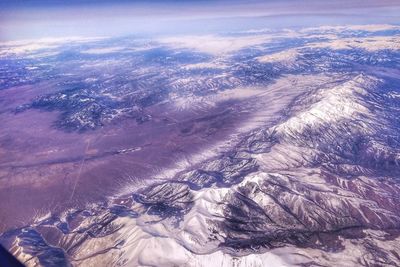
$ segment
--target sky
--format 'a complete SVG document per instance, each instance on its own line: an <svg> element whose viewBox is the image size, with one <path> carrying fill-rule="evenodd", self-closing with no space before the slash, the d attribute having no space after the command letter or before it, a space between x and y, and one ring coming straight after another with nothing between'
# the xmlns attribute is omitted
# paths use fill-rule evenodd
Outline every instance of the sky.
<svg viewBox="0 0 400 267"><path fill-rule="evenodd" d="M307 0L252 0L248 1L230 0L221 0L217 1L205 0L196 1L184 0L145 1L109 0L0 0L0 40L32 39L50 37L79 36L104 36L108 37L130 35L159 35L209 33L251 29L305 27L323 25L364 24L399 24L400 0Z"/></svg>

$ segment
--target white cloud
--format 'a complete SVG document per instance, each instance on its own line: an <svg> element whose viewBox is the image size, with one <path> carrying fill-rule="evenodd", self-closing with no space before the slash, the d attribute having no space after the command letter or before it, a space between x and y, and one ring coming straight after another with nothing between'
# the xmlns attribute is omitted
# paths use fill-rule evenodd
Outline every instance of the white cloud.
<svg viewBox="0 0 400 267"><path fill-rule="evenodd" d="M124 50L127 48L118 46L116 47L109 47L93 48L82 51L82 53L89 54L106 54L110 53L119 52Z"/></svg>
<svg viewBox="0 0 400 267"><path fill-rule="evenodd" d="M26 40L12 41L0 43L0 55L18 54L23 54L36 52L40 50L47 49L53 49L67 43L80 43L91 42L104 39L104 37L94 37L96 38L88 37L83 37L69 36L71 37L49 38L43 38L35 40Z"/></svg>
<svg viewBox="0 0 400 267"><path fill-rule="evenodd" d="M364 31L373 32L391 30L400 30L400 26L395 25L383 24L369 24L367 25L354 25L332 26L323 26L317 27L305 28L300 31L305 33L313 31L334 31L338 32L347 31Z"/></svg>
<svg viewBox="0 0 400 267"><path fill-rule="evenodd" d="M289 49L287 50L275 53L262 56L257 58L258 61L262 63L267 63L286 62L294 62L297 58L299 53L298 52L296 49Z"/></svg>
<svg viewBox="0 0 400 267"><path fill-rule="evenodd" d="M356 49L354 48L364 49L371 52L376 51L387 49L392 50L400 50L400 36L378 36L374 37L354 38L349 38L335 39L324 42L311 43L308 47L313 48L327 48L335 50L348 49Z"/></svg>
<svg viewBox="0 0 400 267"><path fill-rule="evenodd" d="M168 45L169 46L181 49L192 49L197 51L215 55L222 55L231 53L247 47L258 45L271 41L271 36L267 35L260 35L239 37L208 35L204 35L202 36L191 36L171 37L159 39L160 42Z"/></svg>

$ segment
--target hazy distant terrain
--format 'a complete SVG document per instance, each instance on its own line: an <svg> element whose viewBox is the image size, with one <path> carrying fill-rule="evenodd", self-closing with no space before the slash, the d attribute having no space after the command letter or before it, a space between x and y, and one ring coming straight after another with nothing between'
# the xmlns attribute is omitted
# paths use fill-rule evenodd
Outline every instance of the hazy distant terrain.
<svg viewBox="0 0 400 267"><path fill-rule="evenodd" d="M377 25L328 26L298 29L233 31L222 34L199 34L156 37L92 38L72 37L0 42L0 234L0 243L27 266L262 266L267 262L272 266L400 266L400 26Z"/></svg>

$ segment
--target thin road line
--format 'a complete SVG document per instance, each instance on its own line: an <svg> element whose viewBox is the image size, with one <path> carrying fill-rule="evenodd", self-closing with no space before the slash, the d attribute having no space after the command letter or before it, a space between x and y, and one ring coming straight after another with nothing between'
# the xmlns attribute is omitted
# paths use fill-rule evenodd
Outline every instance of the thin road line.
<svg viewBox="0 0 400 267"><path fill-rule="evenodd" d="M85 163L86 155L87 154L90 142L90 138L87 142L87 144L86 148L84 152L84 155L82 159L78 173L76 178L75 181L71 195L69 201L72 201L73 196L74 196L77 184L80 178L84 163Z"/></svg>

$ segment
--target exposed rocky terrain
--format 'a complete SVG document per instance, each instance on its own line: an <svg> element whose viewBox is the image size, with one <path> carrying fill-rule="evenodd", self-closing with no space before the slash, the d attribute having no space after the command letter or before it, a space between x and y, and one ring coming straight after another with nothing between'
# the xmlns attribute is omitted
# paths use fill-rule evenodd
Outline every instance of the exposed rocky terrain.
<svg viewBox="0 0 400 267"><path fill-rule="evenodd" d="M66 52L50 56L21 57L33 64L43 60L49 64L43 71L54 72L53 89L2 109L2 113L19 115L37 111L55 114L50 128L65 135L89 136L129 121L135 124L130 138L139 138L140 129L148 133L161 126L163 130L146 144L119 148L77 157L77 162L93 161L117 157L128 162L137 159L126 154L152 150L154 146L174 161L142 174L149 174L150 179L125 179L107 198L53 210L44 210L22 227L8 227L0 237L0 242L27 266L265 266L265 261L272 266L400 266L400 207L399 203L400 117L399 28L387 25L383 27L331 27L285 32L238 33L223 37L206 37L212 45L199 47L187 37L143 42L139 50L129 39L117 40L126 47L117 51L111 49L114 41L92 41ZM17 85L39 83L33 75L28 82L24 71L15 80L8 77L1 84L3 93ZM174 151L167 146L163 152L155 142L164 135L167 144L174 143ZM4 51L3 60L16 67L15 55ZM3 168L17 169L13 162L3 162ZM157 165L150 156L143 164ZM64 63L61 67L53 59L62 57ZM81 70L90 65L90 71Z"/></svg>

